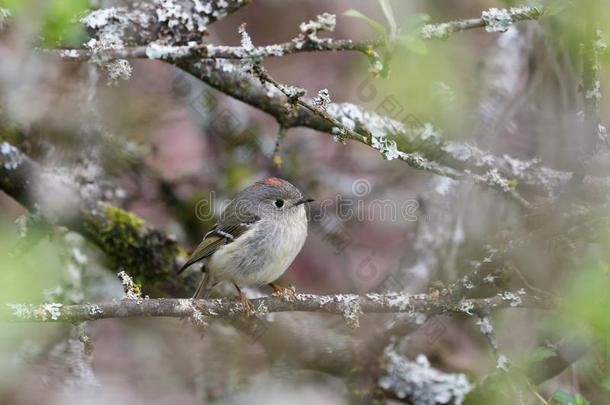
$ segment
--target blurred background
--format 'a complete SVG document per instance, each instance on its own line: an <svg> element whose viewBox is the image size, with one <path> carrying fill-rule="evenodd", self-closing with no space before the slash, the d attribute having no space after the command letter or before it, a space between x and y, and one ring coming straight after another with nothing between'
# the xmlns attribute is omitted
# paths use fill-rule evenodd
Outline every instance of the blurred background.
<svg viewBox="0 0 610 405"><path fill-rule="evenodd" d="M556 354L558 342L577 334L588 354L539 386L505 387L494 403L539 403L575 399L577 393L593 404L610 403L610 380L607 337L610 330L606 191L594 201L579 195L566 197L566 208L601 207L599 216L564 227L562 214L552 211L539 221L526 217L500 194L412 169L399 160L385 161L374 149L355 142L337 143L332 136L305 128L291 128L280 145L281 167L273 163L278 127L274 118L210 88L197 79L162 61L133 60L131 79L108 85L107 73L92 64L49 60L33 49L42 47L81 48L89 36L77 21L91 8L124 5L129 2L74 0L19 1L0 0L0 7L11 10L11 28L0 36L0 140L9 142L46 167L49 174L77 184L82 191L140 216L146 223L173 236L188 252L196 246L232 196L249 183L271 176L286 178L318 202L311 207L309 234L305 247L279 283L294 285L297 291L317 294L362 293L387 290L426 293L432 287L446 286L464 276L495 247L525 240L503 265L502 287L555 298L561 307L556 311L506 309L491 316L500 349L518 368ZM593 135L583 131L583 46L591 17L600 29L600 40L610 39L610 10L604 0L575 2L546 2L560 11L537 22L520 22L503 34L474 29L394 53L388 78L375 77L362 54L346 52L303 53L268 59L263 64L277 81L305 88L311 97L327 88L334 103L350 102L420 129L430 125L445 139L468 143L500 156L507 156L572 173L583 162L582 145ZM354 400L350 378L292 366L289 359L272 359L259 341L220 321L211 322L204 335L185 320L153 319L110 319L79 326L25 323L0 324L0 404L129 403L342 403ZM60 227L36 226L41 220L0 191L0 303L98 302L121 298L122 286L100 251L77 234ZM385 25L384 13L375 1L258 0L209 27L208 43L239 46L238 26L245 22L255 45L285 42L299 34L299 24L325 12L338 15L333 38L372 39L378 34L366 21L343 15L352 8ZM399 340L402 351L410 359L423 352L434 367L454 373L464 373L473 384L496 371L496 361L474 317L437 316ZM484 9L522 5L514 1L416 0L391 2L398 25L414 30L424 24L479 17ZM355 338L365 337L389 316L364 317L361 329L347 330L339 318L321 316L324 326ZM600 122L608 122L608 52L600 52ZM587 160L589 174L604 180L608 175L608 156L604 142ZM541 196L525 190L523 196L536 204ZM353 207L353 215L342 215L339 206ZM41 193L52 193L44 183L35 185ZM41 233L32 244L27 229Z"/></svg>

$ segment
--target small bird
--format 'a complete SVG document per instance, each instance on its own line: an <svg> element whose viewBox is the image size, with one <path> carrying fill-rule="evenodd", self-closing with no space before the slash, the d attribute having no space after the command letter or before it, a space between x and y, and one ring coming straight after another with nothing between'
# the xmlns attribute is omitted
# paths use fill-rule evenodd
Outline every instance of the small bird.
<svg viewBox="0 0 610 405"><path fill-rule="evenodd" d="M284 273L300 251L307 237L307 217L304 205L315 200L305 198L297 188L287 181L277 178L268 178L251 185L241 191L227 206L222 213L219 221L205 236L186 263L179 269L178 274L197 262L203 262L204 276L193 298L205 298L218 282L225 280L233 283L244 306L251 311L251 305L242 292L239 285L259 286L269 284L275 292L284 292L288 289L272 283Z"/></svg>

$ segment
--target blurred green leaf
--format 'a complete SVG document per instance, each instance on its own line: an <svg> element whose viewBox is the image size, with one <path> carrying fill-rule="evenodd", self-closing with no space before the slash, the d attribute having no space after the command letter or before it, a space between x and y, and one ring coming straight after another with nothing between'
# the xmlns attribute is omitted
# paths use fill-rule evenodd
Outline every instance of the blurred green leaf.
<svg viewBox="0 0 610 405"><path fill-rule="evenodd" d="M74 19L89 9L89 4L88 0L72 0L68 1L62 0L47 1L47 9L45 14L42 33L43 41L48 46L63 44L77 46L84 42L85 36L84 28Z"/></svg>
<svg viewBox="0 0 610 405"><path fill-rule="evenodd" d="M602 382L602 386L606 391L610 392L610 377L606 377Z"/></svg>
<svg viewBox="0 0 610 405"><path fill-rule="evenodd" d="M415 36L402 36L398 38L400 43L408 50L414 53L422 55L428 53L428 48L425 42L421 39Z"/></svg>
<svg viewBox="0 0 610 405"><path fill-rule="evenodd" d="M549 16L554 16L562 12L567 8L573 5L572 1L564 0L554 0L549 3L544 9L544 16L551 17Z"/></svg>
<svg viewBox="0 0 610 405"><path fill-rule="evenodd" d="M60 272L64 265L61 247L46 240L41 241L24 255L20 257L12 257L10 254L18 239L15 225L5 222L0 216L0 306L6 311L7 304L24 303L42 303L42 291L56 286L60 279ZM16 373L21 365L18 361L19 354L30 345L42 341L51 337L51 331L57 330L57 326L39 323L6 322L0 326L0 358L4 360L0 361L0 390L3 384L10 384L11 380L20 378Z"/></svg>
<svg viewBox="0 0 610 405"><path fill-rule="evenodd" d="M552 398L555 403L563 405L590 405L589 401L586 400L582 395L578 394L572 395L567 393L563 391L557 391L553 394Z"/></svg>
<svg viewBox="0 0 610 405"><path fill-rule="evenodd" d="M425 24L429 23L431 18L429 14L423 13L417 13L408 17L405 21L401 27L400 31L403 33L412 34L418 33Z"/></svg>
<svg viewBox="0 0 610 405"><path fill-rule="evenodd" d="M5 0L1 2L2 6L10 10L14 16L28 17L34 21L40 26L39 36L43 46L55 46L59 45L76 47L82 45L86 38L86 33L83 26L78 22L78 17L89 9L89 0L47 0L43 2L16 0Z"/></svg>
<svg viewBox="0 0 610 405"><path fill-rule="evenodd" d="M346 16L361 19L365 21L374 29L380 34L386 36L388 35L388 30L384 25L377 21L373 19L354 9L350 9L343 13Z"/></svg>
<svg viewBox="0 0 610 405"><path fill-rule="evenodd" d="M557 355L556 351L552 348L545 346L541 346L535 348L528 353L528 360L527 360L529 364L537 362L553 357Z"/></svg>
<svg viewBox="0 0 610 405"><path fill-rule="evenodd" d="M569 285L564 303L565 312L568 316L567 323L573 325L578 325L583 332L587 333L593 338L598 338L610 335L610 275L604 270L603 266L592 266L592 268L585 271L580 271L568 285Z"/></svg>

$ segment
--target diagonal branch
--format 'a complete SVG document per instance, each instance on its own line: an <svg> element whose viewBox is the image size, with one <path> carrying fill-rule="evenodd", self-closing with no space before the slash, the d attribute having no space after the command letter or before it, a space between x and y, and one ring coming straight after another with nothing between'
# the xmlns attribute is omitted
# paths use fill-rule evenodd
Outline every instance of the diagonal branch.
<svg viewBox="0 0 610 405"><path fill-rule="evenodd" d="M488 186L506 194L511 199L530 212L534 207L509 186L507 180L501 178L500 174L488 173L482 176L458 171L449 167L444 167L436 162L425 159L419 152L407 153L399 150L397 144L386 135L380 139L368 131L367 127L362 125L357 129L365 135L357 133L354 125L353 129L339 121L327 112L325 108L318 107L313 103L304 100L298 95L293 95L287 90L287 86L281 84L274 79L260 66L255 66L254 71L257 77L264 83L270 83L287 97L290 103L295 103L333 125L332 130L334 136L341 141L346 138L360 142L380 151L386 159L398 158L413 168L428 171L435 174L453 179L468 179L479 185Z"/></svg>
<svg viewBox="0 0 610 405"><path fill-rule="evenodd" d="M184 253L172 238L155 229L146 226L143 220L135 215L103 202L100 197L80 190L70 178L65 178L42 166L24 154L17 148L7 142L0 142L0 189L6 193L32 212L40 213L46 222L63 226L81 234L98 247L106 254L112 268L122 267L134 276L143 280L148 287L154 287L162 283L164 290L173 294L184 294L195 284L195 274L185 280L172 276L177 266L177 260Z"/></svg>
<svg viewBox="0 0 610 405"><path fill-rule="evenodd" d="M415 134L409 133L401 123L368 112L350 104L330 104L327 113L334 119L328 120L311 111L293 113L284 107L285 100L269 93L269 88L232 76L245 74L227 62L224 58L261 60L268 57L303 51L360 51L372 59L379 58L374 48L385 45L379 40L358 42L317 37L318 32L334 30L335 16L326 13L309 22L300 25L301 33L297 38L282 44L255 47L247 36L241 47L226 47L184 40L188 35L159 36L145 30L147 35L135 42L138 46L103 47L95 46L91 51L75 50L54 51L66 59L104 61L107 57L143 57L168 60L190 72L221 91L248 103L273 115L283 127L306 126L336 135L338 120L353 133L363 132L371 135L357 140L379 150L387 160L401 159L412 167L455 179L465 179L499 190L528 211L534 207L520 195L524 187L533 188L547 196L570 178L572 174L541 167L537 161L524 162L508 157L496 157L471 145L445 141L432 127ZM508 9L490 9L483 12L479 18L427 25L418 33L421 38L437 38L468 29L484 27L491 32L504 32L513 24L519 21L540 19L544 14L544 10L536 7L517 7ZM122 30L134 20L133 11L113 9L102 9L82 20L100 39L120 25ZM196 7L188 18L196 20L198 11ZM202 57L223 58L215 61L201 60ZM143 7L138 13L150 13L152 9ZM159 21L163 27L168 21ZM428 136L431 129L435 136ZM242 0L235 3L243 6Z"/></svg>

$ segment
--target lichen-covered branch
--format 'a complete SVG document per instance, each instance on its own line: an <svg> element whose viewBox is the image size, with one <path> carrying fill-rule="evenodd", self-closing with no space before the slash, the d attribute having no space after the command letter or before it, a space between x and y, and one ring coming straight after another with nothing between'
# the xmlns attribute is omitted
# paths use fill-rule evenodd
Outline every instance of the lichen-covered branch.
<svg viewBox="0 0 610 405"><path fill-rule="evenodd" d="M262 315L269 313L293 311L325 313L342 315L348 323L356 326L360 315L370 313L405 313L423 317L445 313L464 313L465 306L475 311L489 311L501 308L518 307L551 308L550 304L544 300L533 297L524 297L517 302L512 299L500 295L490 298L463 300L457 303L447 302L437 297L424 294L412 295L401 293L390 293L380 294L373 293L362 296L349 294L325 295L297 294L293 297L270 296L251 300L255 314ZM4 308L5 315L15 320L77 322L89 321L110 318L145 317L165 317L188 318L196 316L217 317L233 317L245 315L248 311L240 301L225 299L194 300L190 299L162 299L125 299L118 301L94 304L71 305L65 306L54 303L43 304L38 306L22 304L8 304L9 312Z"/></svg>
<svg viewBox="0 0 610 405"><path fill-rule="evenodd" d="M531 205L515 192L514 185L489 163L494 157L479 150L475 147L443 141L433 127L422 128L418 133L409 133L402 123L363 109L350 103L336 104L330 103L322 114L313 108L301 108L295 113L285 106L289 100L286 94L277 88L280 84L262 84L254 78L239 71L235 65L225 61L179 63L181 67L217 89L266 112L274 116L283 127L303 126L326 132L338 140L349 139L363 143L377 150L388 160L399 159L407 163L411 167L454 179L464 179L493 188L505 193L524 207L530 209ZM443 165L428 159L427 155L443 158ZM430 147L430 131L440 139L432 141L435 147ZM464 171L465 166L482 173L472 173ZM305 104L311 106L311 101Z"/></svg>
<svg viewBox="0 0 610 405"><path fill-rule="evenodd" d="M359 136L353 139L371 146L376 145L376 149L388 160L397 159L404 153L408 164L413 167L453 178L467 177L476 182L504 190L509 193L513 190L529 190L545 197L553 196L569 182L573 174L541 166L539 159L523 161L507 156L496 156L470 144L446 140L432 124L426 124L421 128L411 131L403 123L367 110L351 103L331 103L325 108L328 114L344 126L357 133L361 131L371 135L370 140ZM336 127L332 122L305 108L300 108L296 113L287 107L287 97L274 86L260 83L258 79L241 71L238 66L223 60L194 62L178 61L177 66L190 73L221 92L246 103L271 115L285 128L302 126L320 131L339 139ZM607 190L608 180L602 178L586 177L584 181L585 195L601 195ZM465 176L465 169L473 175Z"/></svg>
<svg viewBox="0 0 610 405"><path fill-rule="evenodd" d="M472 390L472 386L464 374L449 374L432 368L425 355L419 355L415 361L408 360L390 345L383 353L383 365L384 373L379 379L379 386L398 400L410 399L414 404L462 404L468 393Z"/></svg>
<svg viewBox="0 0 610 405"><path fill-rule="evenodd" d="M229 78L228 73L240 74L223 59L261 59L271 56L280 56L298 51L345 50L357 50L374 58L374 47L382 45L382 41L359 42L319 38L318 33L334 30L336 22L334 15L326 13L300 25L300 34L288 43L258 47L254 46L249 36L242 30L242 47L231 47L203 44L192 37L195 32L205 33L207 25L233 12L247 2L242 0L227 3L214 9L214 3L188 2L184 5L156 0L150 4L103 9L91 13L81 20L96 36L88 44L89 50L56 50L62 58L78 60L88 59L102 63L114 63L110 80L129 76L130 68L121 62L123 58L142 57L172 61L224 92L273 114L283 127L304 125L330 133L338 139L342 137L358 140L375 148L387 159L401 159L412 167L455 179L468 179L478 184L483 184L505 193L524 208L531 209L531 205L515 189L524 182L533 182L544 189L561 175L552 171L534 170L537 162L523 162L491 156L471 146L444 141L434 129L427 127L418 134L407 134L400 123L369 113L349 104L329 104L323 114L309 107L306 113L293 114L284 107L285 100L269 95L268 88L260 88L244 79ZM483 12L480 18L425 26L420 34L423 38L444 37L453 32L484 26L489 31L503 32L516 21L539 19L544 11L534 7L518 7L507 10L491 9ZM222 57L215 69L210 63L192 62L186 59ZM212 70L220 70L214 79ZM138 35L125 35L133 31ZM251 89L246 95L244 87ZM233 85L237 80L241 86Z"/></svg>
<svg viewBox="0 0 610 405"><path fill-rule="evenodd" d="M330 51L357 51L371 57L376 49L384 45L384 41L377 39L365 41L356 41L345 39L319 38L318 33L324 31L333 31L335 26L335 17L327 12L318 16L316 20L301 24L299 36L287 42L261 46L229 46L210 44L193 41L185 44L181 41L155 41L143 46L124 47L106 47L100 50L82 49L47 50L63 59L85 61L95 57L100 57L106 60L121 59L136 59L141 58L174 60L183 59L262 59L303 52ZM423 39L446 38L453 33L483 27L492 32L504 32L513 24L520 21L537 20L545 13L537 7L517 7L509 9L492 9L484 11L481 17L427 25L422 28L418 35ZM143 19L149 10L145 7L141 9L113 8L94 11L81 21L92 31L103 31L105 27L121 25L130 20ZM199 13L202 9L190 10L192 16L174 20L190 25L198 31L204 32L213 19L202 20L197 24ZM246 3L236 2L236 8ZM167 21L159 19L158 24Z"/></svg>
<svg viewBox="0 0 610 405"><path fill-rule="evenodd" d="M423 27L420 34L423 38L428 39L436 38L445 39L454 33L476 28L484 28L489 32L506 32L510 26L520 21L535 20L541 18L544 14L544 9L536 7L520 6L507 9L502 9L492 8L482 12L481 17L477 18L459 20L438 24L429 24Z"/></svg>
<svg viewBox="0 0 610 405"><path fill-rule="evenodd" d="M66 227L79 233L96 245L105 253L110 265L114 269L123 268L150 288L162 282L167 292L183 293L187 289L183 286L190 281L179 280L172 275L177 266L177 259L183 253L174 240L157 230L147 227L142 219L135 215L113 206L77 188L69 178L65 178L51 170L43 167L8 142L0 142L0 190L5 192L32 212L39 212L46 222Z"/></svg>
<svg viewBox="0 0 610 405"><path fill-rule="evenodd" d="M523 208L531 211L534 207L509 186L508 180L504 179L495 171L491 171L483 175L472 174L468 172L461 172L450 167L445 167L438 163L427 159L417 152L411 153L405 152L399 149L396 142L387 135L383 136L377 136L368 131L368 127L364 125L356 126L348 126L327 112L330 102L326 102L323 108L317 106L318 102L315 99L311 102L303 100L304 91L277 82L261 66L255 66L254 71L257 77L264 83L270 83L287 97L288 102L302 107L333 125L332 132L335 139L342 142L346 139L356 140L380 151L384 157L389 160L396 158L406 163L415 169L428 171L435 174L453 179L467 179L472 181L476 184L488 186L506 194ZM355 131L364 132L362 134Z"/></svg>
<svg viewBox="0 0 610 405"><path fill-rule="evenodd" d="M242 31L242 47L217 46L188 40L187 32L164 30L164 26L206 29L208 24L230 12L226 10L214 18L209 17L210 11L197 6L197 2L189 9L181 9L182 14L168 9L167 5L156 1L153 6L163 11L150 18L161 29L136 29L145 33L126 43L109 46L90 46L90 51L72 50L57 51L65 58L80 60L93 57L99 61L120 57L145 57L172 61L222 91L272 114L285 127L304 125L330 133L338 139L342 136L365 143L380 151L386 159L401 159L412 167L455 179L465 179L499 190L528 210L533 207L515 190L524 186L532 186L547 193L571 175L540 167L537 161L522 162L506 157L496 157L469 145L445 141L432 126L427 126L418 133L409 134L400 123L369 113L349 104L329 104L324 116L311 109L307 112L295 114L284 107L285 100L269 94L269 88L248 83L248 79L237 79L228 75L244 75L224 58L261 60L266 57L306 50L358 50L374 58L374 48L383 44L379 41L357 42L319 38L319 32L334 30L335 16L325 13L308 22L301 24L299 37L283 44L255 47L246 32ZM425 26L420 34L423 38L444 37L450 33L476 27L485 27L489 31L504 32L515 22L541 18L543 10L533 7L518 7L505 10L491 9L483 12L480 18ZM121 37L129 25L144 18L152 9L144 7L97 10L82 21L98 37L92 41L103 42L103 38ZM195 57L217 57L222 59L214 63L189 61ZM122 64L112 70L118 78L130 73L120 74ZM204 25L197 24L202 12L206 15ZM138 47L128 47L134 44L143 44Z"/></svg>
<svg viewBox="0 0 610 405"><path fill-rule="evenodd" d="M152 59L175 60L184 59L188 60L211 59L263 59L305 52L344 51L354 51L368 55L373 49L381 45L381 41L358 41L324 38L316 42L304 42L300 44L294 41L256 47L249 51L240 46L228 46L200 43L189 45L160 45L152 44L147 46L129 47L118 49L109 49L101 51L97 55L107 60L122 59ZM94 52L88 49L44 49L42 53L54 56L67 61L89 61L94 56Z"/></svg>

